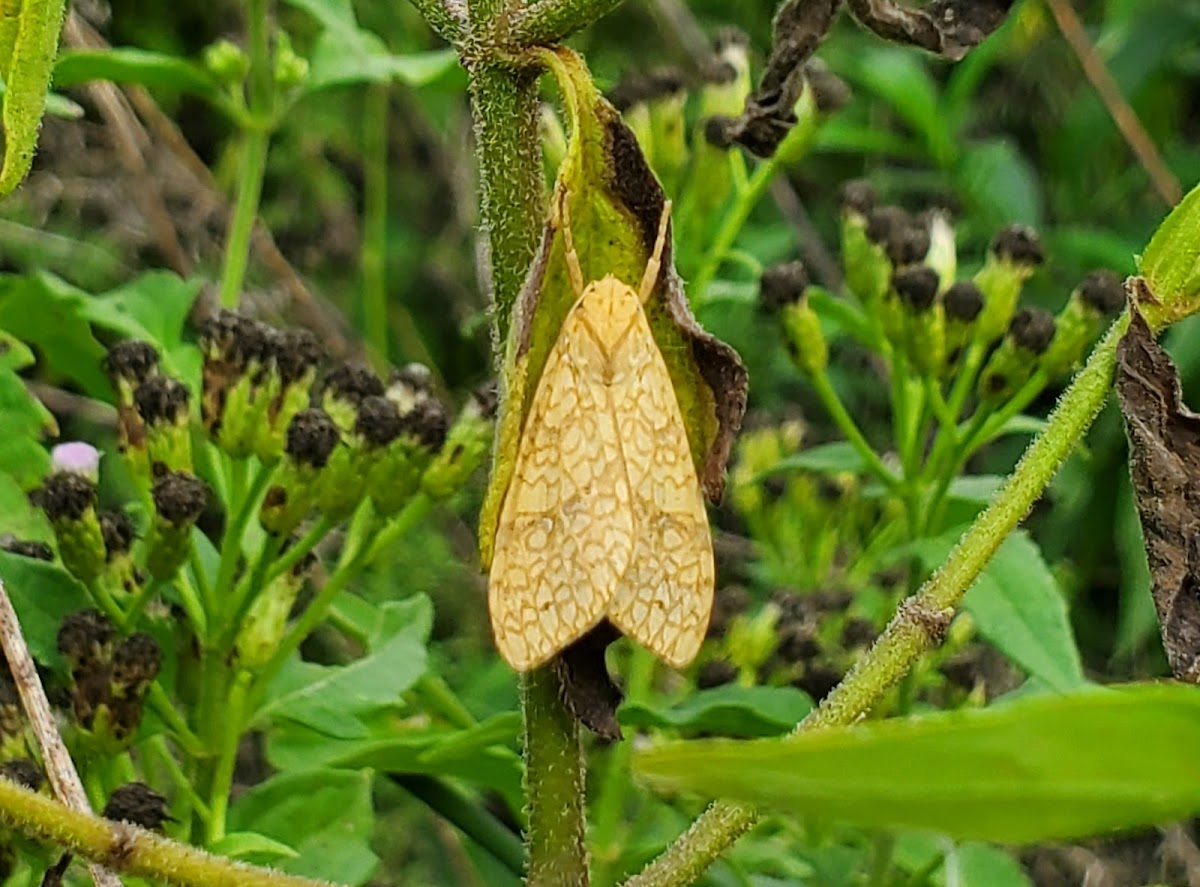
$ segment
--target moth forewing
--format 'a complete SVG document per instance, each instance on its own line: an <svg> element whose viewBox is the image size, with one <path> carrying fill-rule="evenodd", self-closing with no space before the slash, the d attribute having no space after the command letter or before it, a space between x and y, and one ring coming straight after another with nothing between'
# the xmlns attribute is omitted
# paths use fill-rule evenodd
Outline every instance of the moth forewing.
<svg viewBox="0 0 1200 887"><path fill-rule="evenodd" d="M713 556L704 502L669 370L656 344L643 307L657 280L669 215L669 204L665 206L655 249L638 291L612 276L584 285L568 223L563 230L568 271L579 297L566 316L544 368L526 418L513 476L500 512L489 584L489 608L498 649L511 666L522 671L544 663L605 618L670 664L680 668L694 658L707 629L713 594Z"/></svg>

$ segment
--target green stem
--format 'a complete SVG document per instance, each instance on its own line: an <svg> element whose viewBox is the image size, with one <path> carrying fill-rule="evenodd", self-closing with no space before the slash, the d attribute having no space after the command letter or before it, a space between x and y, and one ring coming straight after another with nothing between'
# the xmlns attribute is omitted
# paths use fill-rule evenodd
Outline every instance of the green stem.
<svg viewBox="0 0 1200 887"><path fill-rule="evenodd" d="M455 18L450 12L446 0L412 0L413 4L422 15L431 28L450 44L455 44L460 40L463 27L465 23Z"/></svg>
<svg viewBox="0 0 1200 887"><path fill-rule="evenodd" d="M585 791L585 761L581 745L579 723L563 704L559 679L551 664L522 674L521 695L524 724L523 743L526 768L524 784L528 815L526 838L529 860L526 883L530 887L585 887L589 882L584 803Z"/></svg>
<svg viewBox="0 0 1200 887"><path fill-rule="evenodd" d="M224 264L219 289L220 305L233 309L238 303L247 268L253 230L257 217L271 133L270 113L273 100L273 81L269 26L269 0L247 0L248 38L250 69L250 125L244 132L243 153L235 205L225 248Z"/></svg>
<svg viewBox="0 0 1200 887"><path fill-rule="evenodd" d="M222 721L225 728L222 744L211 784L208 805L209 811L207 840L210 845L225 836L226 818L238 748L242 735L249 689L252 682L252 675L247 671L243 670L238 672L228 695Z"/></svg>
<svg viewBox="0 0 1200 887"><path fill-rule="evenodd" d="M512 312L540 238L545 218L546 199L541 154L538 70L467 61L476 129L476 143L481 192L481 215L491 263L492 298L498 334L495 341L502 344L507 338ZM485 10L490 4L479 2Z"/></svg>
<svg viewBox="0 0 1200 887"><path fill-rule="evenodd" d="M454 825L514 874L520 875L525 867L524 849L518 837L490 814L481 808L479 804L442 780L427 775L391 773L391 780L423 802L438 814Z"/></svg>
<svg viewBox="0 0 1200 887"><path fill-rule="evenodd" d="M363 317L367 342L379 367L389 366L389 343L388 302L386 267L388 186L388 144L389 88L387 83L372 84L366 92L363 125L364 159L364 190L363 235L361 258L363 281Z"/></svg>
<svg viewBox="0 0 1200 887"><path fill-rule="evenodd" d="M150 739L143 748L145 752L158 760L167 771L179 792L186 797L191 809L205 819L210 815L207 805L194 789L190 779L179 764L169 747L165 736L158 734Z"/></svg>
<svg viewBox="0 0 1200 887"><path fill-rule="evenodd" d="M779 168L778 153L758 164L745 187L739 191L733 204L722 218L722 222L706 252L704 261L689 288L694 302L703 300L722 263L748 220L751 213L764 196Z"/></svg>
<svg viewBox="0 0 1200 887"><path fill-rule="evenodd" d="M184 887L329 887L328 882L319 882L213 855L140 829L135 829L88 814L74 811L55 800L28 790L11 780L0 779L0 816L6 824L28 837L61 847L85 858L102 864L118 874Z"/></svg>
<svg viewBox="0 0 1200 887"><path fill-rule="evenodd" d="M205 747L202 741L188 726L159 683L155 682L150 685L147 697L147 702L151 708L170 730L175 739L189 756L201 756L205 754Z"/></svg>
<svg viewBox="0 0 1200 887"><path fill-rule="evenodd" d="M890 490L896 490L900 483L899 479L890 471L867 441L833 388L826 372L822 370L810 376L810 382L826 410L842 433L855 449L869 471Z"/></svg>
<svg viewBox="0 0 1200 887"><path fill-rule="evenodd" d="M313 524L300 539L283 552L281 556L273 561L266 579L267 584L294 567L317 546L336 525L336 521L324 515Z"/></svg>
<svg viewBox="0 0 1200 887"><path fill-rule="evenodd" d="M1033 441L993 503L981 513L942 566L909 602L902 606L888 628L837 688L799 726L798 730L813 730L852 723L868 712L937 640L937 632L930 630L932 622L948 617L997 549L1028 512L1067 456L1077 445L1110 394L1117 344L1129 321L1126 313L1112 326L1058 404L1042 434ZM683 887L697 879L715 859L756 823L756 814L749 806L719 802L710 806L677 841L643 871L626 882L626 887Z"/></svg>
<svg viewBox="0 0 1200 887"><path fill-rule="evenodd" d="M560 42L565 37L587 26L617 8L624 0L544 0L544 2L520 4L518 11L512 16L505 33L499 35L499 39L512 47L522 47Z"/></svg>

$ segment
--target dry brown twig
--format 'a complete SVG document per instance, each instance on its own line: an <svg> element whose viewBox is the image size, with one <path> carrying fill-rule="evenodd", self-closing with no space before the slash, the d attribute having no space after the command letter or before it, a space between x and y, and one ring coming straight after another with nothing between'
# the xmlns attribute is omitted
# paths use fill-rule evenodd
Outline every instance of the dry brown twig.
<svg viewBox="0 0 1200 887"><path fill-rule="evenodd" d="M1090 42L1082 23L1067 0L1046 0L1047 5L1064 37L1079 60L1084 72L1140 164L1146 171L1159 195L1172 207L1181 200L1183 193L1180 182L1167 166L1154 142L1146 131L1136 113L1125 98L1118 84L1102 58Z"/></svg>
<svg viewBox="0 0 1200 887"><path fill-rule="evenodd" d="M19 695L40 749L49 780L58 799L70 809L91 815L92 811L75 767L58 731L49 703L20 628L19 621L2 580L0 580L0 641ZM121 882L116 875L96 863L89 863L90 872L97 887L121 887Z"/></svg>

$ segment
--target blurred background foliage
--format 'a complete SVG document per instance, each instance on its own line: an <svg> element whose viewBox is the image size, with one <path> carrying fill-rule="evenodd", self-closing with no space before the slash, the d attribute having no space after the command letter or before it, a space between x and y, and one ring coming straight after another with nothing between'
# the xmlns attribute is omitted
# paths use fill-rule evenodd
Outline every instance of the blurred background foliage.
<svg viewBox="0 0 1200 887"><path fill-rule="evenodd" d="M698 311L702 324L740 350L752 372L749 427L777 429L783 449L836 440L840 435L790 362L755 302L757 268L803 256L814 280L836 291L840 185L866 177L884 201L911 210L945 207L954 222L963 277L980 267L993 234L1007 223L1028 223L1041 234L1048 260L1025 287L1024 303L1056 311L1086 272L1105 267L1124 275L1169 206L1113 121L1060 31L1047 0L1018 0L1006 25L955 65L881 42L844 16L817 55L851 89L848 101L819 128L810 154L787 168L740 232L736 245L752 262L727 262ZM465 76L430 31L409 3L355 0L353 14L390 54L412 60L390 83L333 83L300 96L271 142L260 215L277 248L254 251L243 302L262 318L313 326L335 355L367 356L363 342L382 343L391 364L427 363L441 392L457 403L492 374L490 326L476 233L478 209ZM48 270L89 293L110 290L155 267L216 280L241 143L229 118L168 80L131 106L103 82L65 88L59 115L47 118L32 176L0 210L3 271L25 275ZM1087 676L1102 682L1164 673L1137 522L1131 505L1121 424L1110 408L1026 523L1064 596ZM828 689L886 617L889 603L861 593L849 610L845 587L822 588L821 570L809 577L807 603L795 613L763 538L812 506L834 474L815 472L784 517L761 528L728 501L715 518L724 585L716 623L735 673L698 673L699 684L794 682L813 697ZM435 601L430 664L480 722L516 710L515 677L495 657L488 631L473 530L484 479L380 559L361 591L377 601L425 593ZM1172 177L1186 187L1200 179L1200 4L1175 0L1079 0L1070 5ZM697 88L710 37L731 24L747 34L755 72L769 44L773 3L732 0L632 0L570 43L583 52L602 87L669 64ZM887 840L773 820L710 875L711 884L859 884L864 860L885 852L907 880L870 883L950 883L943 844L915 833ZM514 878L411 797L420 786L376 782L379 883L501 884ZM215 40L244 41L241 2L82 0L74 9L95 37L200 63ZM970 842L953 850L960 884L1077 883L1090 860L1101 860L1112 884L1196 882L1165 870L1158 834L1071 851L1027 850L1022 866L1008 853ZM794 723L807 706L800 694L683 709L663 701L688 697L687 686L668 682L623 712L625 728L769 736ZM628 800L622 793L596 814L597 863L607 875L636 869L689 821L697 806ZM869 440L886 450L889 406L868 352L844 337L831 342L830 375ZM34 383L59 420L63 438L101 439L105 423L50 361L41 363ZM350 0L280 2L276 19L299 55L312 60L323 35L322 13L343 14ZM817 626L790 639L835 651L805 683L777 660L787 620ZM985 647L966 686L989 697L1020 683ZM1173 328L1166 341L1193 391L1200 368L1194 321ZM1008 436L975 456L972 474L1006 474L1026 438ZM386 250L373 258L363 236L373 188L386 184ZM383 329L373 328L363 267L382 260L387 298ZM597 748L595 798L625 777L622 752ZM965 698L940 684L925 702L954 705ZM1057 393L1051 388L1028 411L1044 415ZM310 643L337 649L338 636L328 631ZM496 800L501 822L516 813Z"/></svg>

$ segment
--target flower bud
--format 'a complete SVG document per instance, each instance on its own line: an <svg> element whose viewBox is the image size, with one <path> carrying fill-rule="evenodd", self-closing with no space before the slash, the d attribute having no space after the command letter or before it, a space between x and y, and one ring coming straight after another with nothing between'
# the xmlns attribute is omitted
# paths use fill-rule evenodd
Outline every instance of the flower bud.
<svg viewBox="0 0 1200 887"><path fill-rule="evenodd" d="M163 823L172 820L168 813L168 804L166 798L142 782L131 782L115 788L102 812L103 817L112 821L125 822L153 831L161 831Z"/></svg>
<svg viewBox="0 0 1200 887"><path fill-rule="evenodd" d="M86 586L98 577L104 566L104 542L96 507L97 495L95 483L82 475L67 471L54 474L47 478L35 497L37 502L44 510L55 533L60 557L67 570Z"/></svg>
<svg viewBox="0 0 1200 887"><path fill-rule="evenodd" d="M227 87L236 87L242 84L249 70L249 61L244 51L230 40L220 39L205 47L203 51L203 61L205 66L221 84Z"/></svg>
<svg viewBox="0 0 1200 887"><path fill-rule="evenodd" d="M1123 282L1114 272L1099 269L1088 274L1072 294L1056 320L1055 338L1042 356L1041 365L1051 378L1067 374L1082 356L1085 350L1098 333L1106 316L1116 313L1124 305L1125 297Z"/></svg>
<svg viewBox="0 0 1200 887"><path fill-rule="evenodd" d="M276 31L273 65L273 75L276 86L283 93L301 86L309 75L309 64L307 60L295 52L285 31Z"/></svg>
<svg viewBox="0 0 1200 887"><path fill-rule="evenodd" d="M904 333L906 355L921 376L938 376L944 363L945 345L945 324L944 307L937 299L939 280L937 272L925 265L915 265L896 271L891 283L905 309Z"/></svg>
<svg viewBox="0 0 1200 887"><path fill-rule="evenodd" d="M208 504L210 492L208 486L198 478L188 472L172 472L157 480L151 491L154 510L145 545L146 569L154 579L165 580L174 576L187 557L190 550L192 528Z"/></svg>
<svg viewBox="0 0 1200 887"><path fill-rule="evenodd" d="M84 730L91 730L98 710L109 698L109 669L114 645L115 631L108 619L95 610L86 610L69 615L64 619L57 636L57 647L67 660L72 680L72 707L77 721Z"/></svg>
<svg viewBox="0 0 1200 887"><path fill-rule="evenodd" d="M1055 319L1049 312L1035 308L1020 309L1014 316L1006 336L990 357L979 378L977 393L981 400L995 402L1007 400L1032 374L1038 358L1045 352L1055 335Z"/></svg>
<svg viewBox="0 0 1200 887"><path fill-rule="evenodd" d="M172 471L192 471L192 461L190 427L190 391L180 382L166 375L156 375L140 384L134 391L134 404L145 431L145 446L150 472L146 482Z"/></svg>
<svg viewBox="0 0 1200 887"><path fill-rule="evenodd" d="M201 329L200 344L204 357L201 408L203 423L220 448L230 455L240 459L250 455L262 423L266 422L268 406L278 393L278 379L269 372L279 333L271 328L231 311L222 310L207 321Z"/></svg>
<svg viewBox="0 0 1200 887"><path fill-rule="evenodd" d="M883 246L870 235L878 235L878 228L870 223L875 214L874 193L866 183L850 183L844 191L841 220L842 263L847 287L868 311L873 311L887 292L892 271L892 265Z"/></svg>
<svg viewBox="0 0 1200 887"><path fill-rule="evenodd" d="M358 407L365 397L385 395L385 386L376 374L364 365L352 363L343 363L331 369L326 375L322 382L319 400L320 405L344 434L352 432L357 421Z"/></svg>
<svg viewBox="0 0 1200 887"><path fill-rule="evenodd" d="M108 711L107 725L116 743L124 747L132 740L140 724L143 711L145 694L161 668L162 654L157 642L149 635L142 633L134 633L122 641L114 648L109 673L109 692L106 704Z"/></svg>
<svg viewBox="0 0 1200 887"><path fill-rule="evenodd" d="M823 372L828 360L828 348L821 329L820 320L811 306L807 297L803 296L798 300L785 306L780 313L781 321L786 339L788 352L794 363L804 374L811 376Z"/></svg>
<svg viewBox="0 0 1200 887"><path fill-rule="evenodd" d="M258 595L241 621L239 632L234 646L238 667L253 670L266 664L274 653L286 630L288 618L306 578L316 561L315 556L310 552L291 569L278 576Z"/></svg>
<svg viewBox="0 0 1200 887"><path fill-rule="evenodd" d="M421 478L435 453L441 448L447 437L448 421L444 406L430 392L428 372L423 366L416 365L394 374L386 395L398 408L402 426L401 430L372 468L369 480L369 491L377 512L384 517L397 512L419 488Z"/></svg>
<svg viewBox="0 0 1200 887"><path fill-rule="evenodd" d="M111 509L100 513L100 524L105 546L106 567L104 572L108 587L121 589L131 594L137 590L142 581L131 554L131 549L135 534L132 521L126 513L119 509Z"/></svg>
<svg viewBox="0 0 1200 887"><path fill-rule="evenodd" d="M974 331L975 323L983 308L983 295L972 281L957 281L946 290L942 298L946 327L946 339L945 352L947 369L953 368L957 363L962 350L971 339Z"/></svg>
<svg viewBox="0 0 1200 887"><path fill-rule="evenodd" d="M994 239L984 265L974 277L974 281L984 296L984 308L978 320L977 335L984 343L991 343L1001 336L1012 318L1024 283L1044 260L1044 251L1036 232L1027 226L1013 225L999 232Z"/></svg>
<svg viewBox="0 0 1200 887"><path fill-rule="evenodd" d="M484 461L490 452L497 404L497 393L494 385L488 385L471 395L458 417L447 433L445 442L424 473L421 482L423 491L434 499L447 498L458 490Z"/></svg>
<svg viewBox="0 0 1200 887"><path fill-rule="evenodd" d="M293 418L309 405L311 388L315 380L323 351L317 338L311 331L296 328L282 331L274 341L276 346L271 369L273 380L270 389L276 392L266 407L266 421L260 424L254 442L254 452L264 464L271 464L282 456L286 443L287 430Z"/></svg>
<svg viewBox="0 0 1200 887"><path fill-rule="evenodd" d="M401 432L403 425L399 410L393 402L384 396L372 394L362 398L356 405L354 428L349 432L341 435L331 454L321 479L317 505L330 519L339 520L349 515L366 495L370 471L383 455L389 445Z"/></svg>
<svg viewBox="0 0 1200 887"><path fill-rule="evenodd" d="M268 532L278 535L291 533L315 506L320 488L321 474L340 438L339 430L327 413L320 409L311 408L302 411L295 416L287 429L284 459L277 467L260 509L260 522Z"/></svg>
<svg viewBox="0 0 1200 887"><path fill-rule="evenodd" d="M770 266L764 270L760 278L760 305L770 313L775 313L792 303L799 301L810 282L807 270L801 261L793 261Z"/></svg>
<svg viewBox="0 0 1200 887"><path fill-rule="evenodd" d="M159 373L159 354L153 346L141 340L126 340L112 347L105 358L104 368L117 394L118 426L118 451L126 462L134 479L149 483L150 474L143 422L135 407L134 392L138 386Z"/></svg>

